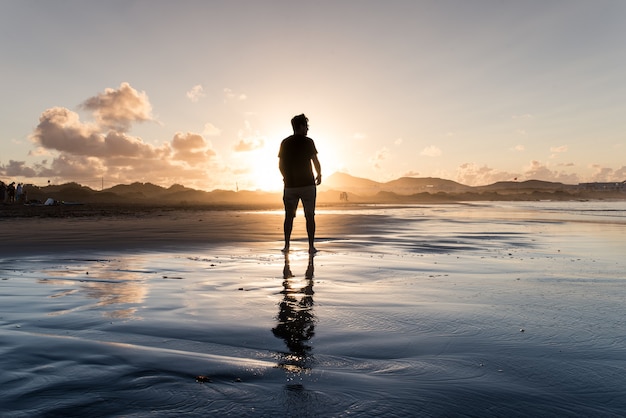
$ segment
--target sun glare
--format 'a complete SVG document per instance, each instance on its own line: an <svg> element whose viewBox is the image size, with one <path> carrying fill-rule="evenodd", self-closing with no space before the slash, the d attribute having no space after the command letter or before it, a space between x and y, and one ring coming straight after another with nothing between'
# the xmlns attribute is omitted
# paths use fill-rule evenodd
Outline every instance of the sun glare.
<svg viewBox="0 0 626 418"><path fill-rule="evenodd" d="M276 132L266 137L274 139L265 142L262 148L259 148L239 156L242 170L246 172L237 181L239 189L269 191L273 192L282 190L283 186L283 181L278 166L278 158L277 156L282 138L285 134ZM341 171L343 166L339 162L339 158L336 151L333 147L333 141L328 139L329 135L324 132L320 132L317 136L312 135L318 149L318 154L322 167L322 172L325 179L335 171ZM274 138L281 138L280 141Z"/></svg>
<svg viewBox="0 0 626 418"><path fill-rule="evenodd" d="M278 145L270 144L266 144L262 147L251 152L246 156L245 163L246 172L245 177L240 184L240 189L258 190L267 191L277 191L282 190L283 184L281 175L278 166Z"/></svg>
<svg viewBox="0 0 626 418"><path fill-rule="evenodd" d="M283 186L282 176L281 175L278 168L278 160L276 157L273 165L268 161L259 163L258 165L254 167L250 174L254 190L273 191L277 191L282 190Z"/></svg>

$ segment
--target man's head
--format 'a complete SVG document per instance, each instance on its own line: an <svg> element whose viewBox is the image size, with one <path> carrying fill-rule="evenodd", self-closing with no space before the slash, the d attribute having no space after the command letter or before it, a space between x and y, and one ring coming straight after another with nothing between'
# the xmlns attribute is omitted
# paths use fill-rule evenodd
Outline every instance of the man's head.
<svg viewBox="0 0 626 418"><path fill-rule="evenodd" d="M308 131L308 118L303 114L299 114L301 115L294 116L291 120L291 122L294 133L306 135Z"/></svg>

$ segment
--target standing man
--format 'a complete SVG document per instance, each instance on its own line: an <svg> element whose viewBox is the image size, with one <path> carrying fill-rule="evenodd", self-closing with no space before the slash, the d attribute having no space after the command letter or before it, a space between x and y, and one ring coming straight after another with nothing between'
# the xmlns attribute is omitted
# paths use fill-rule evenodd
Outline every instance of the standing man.
<svg viewBox="0 0 626 418"><path fill-rule="evenodd" d="M303 113L292 118L291 122L294 134L284 139L281 144L279 152L279 168L283 177L284 185L283 201L285 209L284 232L285 247L281 250L285 253L289 252L291 232L299 201L302 200L306 221L306 225L309 247L309 254L313 254L317 251L314 246L315 228L316 185L321 184L321 167L317 155L317 151L313 140L306 136L308 132L308 119ZM318 176L313 177L312 162Z"/></svg>

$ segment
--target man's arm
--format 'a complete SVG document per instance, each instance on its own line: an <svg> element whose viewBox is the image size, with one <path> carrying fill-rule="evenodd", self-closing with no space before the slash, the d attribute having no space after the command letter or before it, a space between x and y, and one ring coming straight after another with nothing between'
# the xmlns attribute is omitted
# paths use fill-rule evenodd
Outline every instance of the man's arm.
<svg viewBox="0 0 626 418"><path fill-rule="evenodd" d="M314 165L316 173L317 173L316 182L317 185L320 185L322 180L321 167L320 163L317 157L317 154L313 154L312 161Z"/></svg>

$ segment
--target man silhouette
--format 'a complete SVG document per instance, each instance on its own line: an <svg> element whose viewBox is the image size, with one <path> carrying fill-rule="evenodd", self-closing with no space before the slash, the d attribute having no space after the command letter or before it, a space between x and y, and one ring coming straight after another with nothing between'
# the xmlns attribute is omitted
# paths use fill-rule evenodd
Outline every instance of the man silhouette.
<svg viewBox="0 0 626 418"><path fill-rule="evenodd" d="M303 114L292 117L291 122L294 134L284 139L281 144L279 152L279 168L283 177L284 185L283 201L285 210L284 231L285 245L282 252L289 252L291 235L293 227L293 220L295 216L300 199L304 209L309 247L309 253L313 254L317 251L314 245L315 228L316 185L321 184L321 167L317 155L317 151L313 140L307 136L308 130L308 118ZM314 177L311 163L312 163L318 176Z"/></svg>

